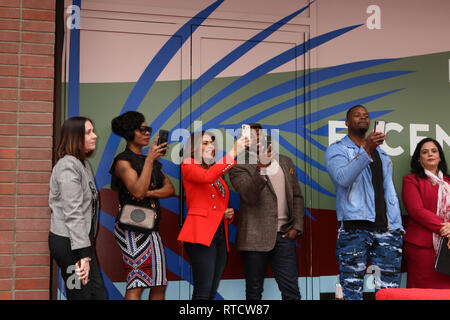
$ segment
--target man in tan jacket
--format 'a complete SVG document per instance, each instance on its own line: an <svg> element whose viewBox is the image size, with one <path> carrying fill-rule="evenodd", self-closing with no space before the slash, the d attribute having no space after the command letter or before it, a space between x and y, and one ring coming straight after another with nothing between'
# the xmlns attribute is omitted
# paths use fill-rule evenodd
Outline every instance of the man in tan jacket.
<svg viewBox="0 0 450 320"><path fill-rule="evenodd" d="M246 300L260 300L262 295L264 277L267 263L271 264L274 276L281 292L282 298L286 300L299 300L298 273L296 253L296 238L302 235L304 222L304 200L300 189L292 160L285 156L272 152L269 144L265 150L262 144L263 134L261 124L250 124L252 133L251 142L258 154L250 155L253 151L249 149L250 159L256 159L255 163L238 164L230 170L230 180L235 190L239 193L241 201L237 223L236 248L242 252L246 283Z"/></svg>

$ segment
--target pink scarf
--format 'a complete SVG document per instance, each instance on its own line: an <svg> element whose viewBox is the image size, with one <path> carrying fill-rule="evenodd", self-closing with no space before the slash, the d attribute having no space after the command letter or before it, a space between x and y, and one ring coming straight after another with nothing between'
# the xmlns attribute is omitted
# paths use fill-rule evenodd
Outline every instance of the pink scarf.
<svg viewBox="0 0 450 320"><path fill-rule="evenodd" d="M443 174L440 170L437 176L425 169L425 173L432 182L434 184L439 184L438 196L437 209L436 214L445 222L450 221L450 186L444 179ZM437 253L441 237L440 234L433 233L433 244L435 252Z"/></svg>

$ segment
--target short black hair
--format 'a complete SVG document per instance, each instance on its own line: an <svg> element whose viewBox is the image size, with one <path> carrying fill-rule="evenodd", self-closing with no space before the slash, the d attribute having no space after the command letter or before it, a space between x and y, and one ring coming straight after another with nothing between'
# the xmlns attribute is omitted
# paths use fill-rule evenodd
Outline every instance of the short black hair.
<svg viewBox="0 0 450 320"><path fill-rule="evenodd" d="M140 127L145 120L145 118L143 114L139 112L135 111L129 111L112 119L111 123L112 131L116 134L122 137L128 141L134 141L134 131Z"/></svg>
<svg viewBox="0 0 450 320"><path fill-rule="evenodd" d="M436 146L439 152L440 158L440 162L438 165L438 169L445 175L443 176L449 177L447 170L447 166L445 158L445 155L441 146L435 139L427 137L423 139L418 143L412 156L410 164L411 168L411 173L412 173L419 177L426 178L426 175L424 169L419 161L420 157L420 152L423 145L428 142L433 142Z"/></svg>
<svg viewBox="0 0 450 320"><path fill-rule="evenodd" d="M365 106L361 105L356 105L347 110L346 117L347 121L349 118L350 114L352 110L358 107L361 107L367 110L367 108Z"/></svg>

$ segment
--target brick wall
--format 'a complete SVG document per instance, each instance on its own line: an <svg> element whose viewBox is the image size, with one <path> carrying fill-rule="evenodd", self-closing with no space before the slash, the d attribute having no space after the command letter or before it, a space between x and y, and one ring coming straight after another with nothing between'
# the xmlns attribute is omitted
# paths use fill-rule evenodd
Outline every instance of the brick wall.
<svg viewBox="0 0 450 320"><path fill-rule="evenodd" d="M52 164L54 90L55 0L0 0L0 300L11 299L48 299L50 284L50 260L47 239L49 226L48 185Z"/></svg>

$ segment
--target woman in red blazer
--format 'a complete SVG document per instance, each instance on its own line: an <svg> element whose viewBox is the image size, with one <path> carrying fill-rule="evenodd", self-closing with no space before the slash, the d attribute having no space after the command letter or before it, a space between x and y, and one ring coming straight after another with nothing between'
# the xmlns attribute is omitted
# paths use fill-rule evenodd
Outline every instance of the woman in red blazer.
<svg viewBox="0 0 450 320"><path fill-rule="evenodd" d="M226 265L228 247L228 225L234 217L234 208L228 208L229 198L229 189L222 176L236 164L235 158L243 151L248 143L246 138L242 137L235 142L233 149L229 152L218 162L214 163L215 156L214 137L209 133L203 131L191 135L190 141L188 141L184 160L181 167L186 196L186 203L188 214L177 239L183 242L191 263L193 275L194 288L192 298L194 300L201 300L214 299L221 277Z"/></svg>
<svg viewBox="0 0 450 320"><path fill-rule="evenodd" d="M407 288L421 288L450 289L450 276L434 271L434 263L440 237L450 237L450 186L450 177L447 173L447 166L442 148L436 140L429 138L424 138L417 146L411 160L411 174L406 175L403 180L402 196L405 207L409 215L408 223L404 240L404 254L407 264Z"/></svg>

